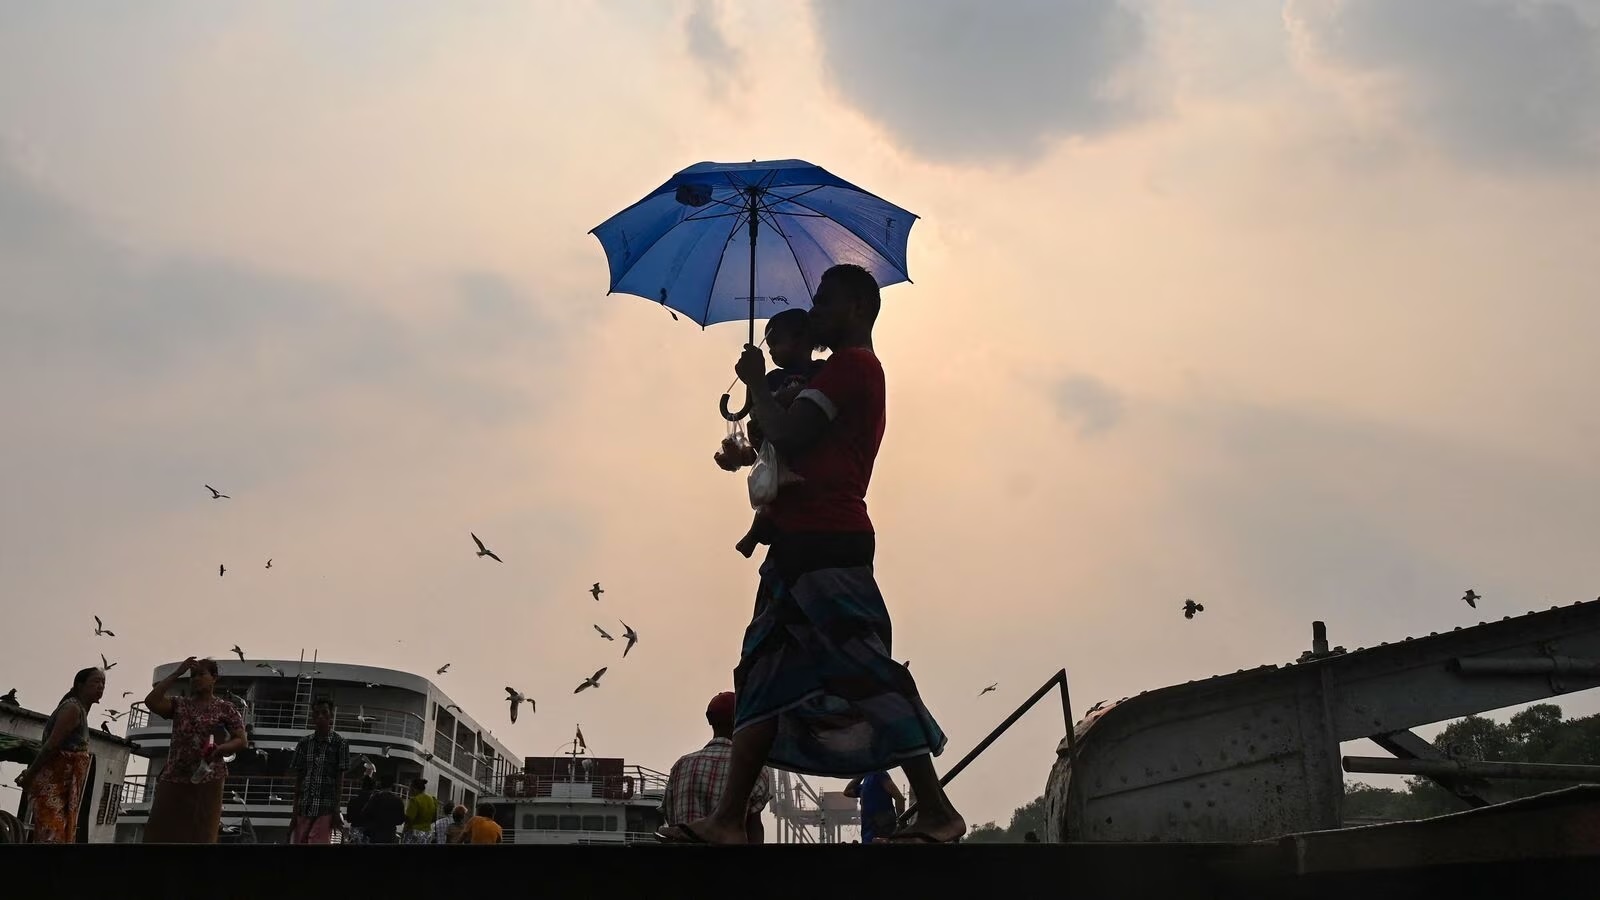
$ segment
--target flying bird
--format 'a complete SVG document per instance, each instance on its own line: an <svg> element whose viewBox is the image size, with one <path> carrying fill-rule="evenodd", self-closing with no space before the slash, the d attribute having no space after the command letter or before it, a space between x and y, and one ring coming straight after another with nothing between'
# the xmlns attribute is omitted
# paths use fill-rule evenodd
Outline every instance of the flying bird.
<svg viewBox="0 0 1600 900"><path fill-rule="evenodd" d="M97 636L115 636L114 632L104 628L100 616L94 616L95 622L95 630L94 634Z"/></svg>
<svg viewBox="0 0 1600 900"><path fill-rule="evenodd" d="M314 670L312 671L303 673L298 676L299 679L311 679L322 674L319 670Z"/></svg>
<svg viewBox="0 0 1600 900"><path fill-rule="evenodd" d="M212 493L212 499L231 499L229 495L223 494L213 487L209 485L204 485L204 487Z"/></svg>
<svg viewBox="0 0 1600 900"><path fill-rule="evenodd" d="M624 620L624 637L627 642L624 651L623 657L625 657L632 648L638 642L638 635Z"/></svg>
<svg viewBox="0 0 1600 900"><path fill-rule="evenodd" d="M493 559L498 562L504 562L496 554L488 549L484 544L475 534L469 532L478 549L476 555L479 557L488 557Z"/></svg>
<svg viewBox="0 0 1600 900"><path fill-rule="evenodd" d="M108 672L110 668L114 667L117 663L108 662L102 653L100 657L102 661L102 670Z"/></svg>
<svg viewBox="0 0 1600 900"><path fill-rule="evenodd" d="M524 694L508 686L507 685L506 690L508 695L507 699L510 706L510 718L513 724L517 721L518 717L519 707L523 702L527 702L530 708L530 712L536 711L536 706L534 701L528 701Z"/></svg>
<svg viewBox="0 0 1600 900"><path fill-rule="evenodd" d="M582 683L574 690L575 694L592 687L597 689L600 685L600 678L607 672L607 667L603 667Z"/></svg>
<svg viewBox="0 0 1600 900"><path fill-rule="evenodd" d="M1204 608L1203 604L1199 604L1191 599L1186 599L1182 608L1186 619L1193 619L1196 613L1203 612Z"/></svg>
<svg viewBox="0 0 1600 900"><path fill-rule="evenodd" d="M595 582L589 591L597 602L600 600L600 594L605 593L599 582Z"/></svg>
<svg viewBox="0 0 1600 900"><path fill-rule="evenodd" d="M246 662L244 651L236 644L231 647L231 652L237 655L241 662Z"/></svg>
<svg viewBox="0 0 1600 900"><path fill-rule="evenodd" d="M1477 594L1474 590L1470 589L1465 592L1462 599L1470 606L1468 607L1476 608L1476 600L1481 599L1481 595Z"/></svg>
<svg viewBox="0 0 1600 900"><path fill-rule="evenodd" d="M614 637L612 636L596 624L593 627L599 634L603 638L609 641L615 641Z"/></svg>
<svg viewBox="0 0 1600 900"><path fill-rule="evenodd" d="M108 709L104 711L111 721L117 721L123 713L114 709Z"/></svg>
<svg viewBox="0 0 1600 900"><path fill-rule="evenodd" d="M287 674L281 669L276 667L269 663L263 662L255 664L257 668L263 668L269 670L279 677L283 677Z"/></svg>
<svg viewBox="0 0 1600 900"><path fill-rule="evenodd" d="M442 675L447 673L450 668L451 663L447 663L442 666L436 670L436 675Z"/></svg>
<svg viewBox="0 0 1600 900"><path fill-rule="evenodd" d="M266 561L265 568L268 569L272 568L272 563L273 559L270 558Z"/></svg>
<svg viewBox="0 0 1600 900"><path fill-rule="evenodd" d="M995 691L997 689L998 683L993 683L982 690L978 696L980 697L987 693Z"/></svg>
<svg viewBox="0 0 1600 900"><path fill-rule="evenodd" d="M125 691L121 693L121 697L124 699L133 695L133 691Z"/></svg>
<svg viewBox="0 0 1600 900"><path fill-rule="evenodd" d="M219 564L219 577L224 576L226 571L225 564Z"/></svg>
<svg viewBox="0 0 1600 900"><path fill-rule="evenodd" d="M355 720L363 724L367 724L376 721L376 717L367 716L364 712L364 705L358 706L358 714Z"/></svg>

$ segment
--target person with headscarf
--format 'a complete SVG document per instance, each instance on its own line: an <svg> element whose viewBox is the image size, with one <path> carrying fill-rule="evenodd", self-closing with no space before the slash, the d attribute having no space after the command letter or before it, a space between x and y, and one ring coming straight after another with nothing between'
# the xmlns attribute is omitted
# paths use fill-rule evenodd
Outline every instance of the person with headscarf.
<svg viewBox="0 0 1600 900"><path fill-rule="evenodd" d="M144 843L217 843L219 833L227 768L223 758L246 748L248 740L238 708L214 694L220 670L215 660L189 657L175 671L153 687L144 702L151 712L173 721L168 754L157 785L144 835ZM189 674L190 696L170 697L166 694L184 674Z"/></svg>
<svg viewBox="0 0 1600 900"><path fill-rule="evenodd" d="M92 759L88 746L88 720L90 708L100 700L105 688L105 675L99 668L89 667L76 672L71 690L66 693L45 723L41 748L28 768L15 779L28 798L34 819L33 843L75 843L81 802Z"/></svg>

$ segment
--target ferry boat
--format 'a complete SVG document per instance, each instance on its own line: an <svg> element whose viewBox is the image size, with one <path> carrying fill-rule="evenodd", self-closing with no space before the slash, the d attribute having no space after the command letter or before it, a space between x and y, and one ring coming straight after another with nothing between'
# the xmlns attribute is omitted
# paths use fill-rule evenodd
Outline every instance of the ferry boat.
<svg viewBox="0 0 1600 900"><path fill-rule="evenodd" d="M334 705L334 729L349 742L355 770L344 779L341 812L359 790L362 763L370 763L375 774L393 776L397 793L404 799L414 778L423 777L444 808L460 803L473 812L480 803L491 804L505 844L617 844L654 842L667 785L667 774L617 758L591 756L579 728L563 755L518 758L426 676L391 669L313 659L221 659L216 695L238 705L252 740L249 747L228 760L229 774L224 790L221 842L286 843L291 820L294 779L288 770L296 743L312 731L311 704L324 698ZM116 843L141 842L154 790L170 744L171 723L139 707L127 715L127 737L149 761L148 774L126 776L121 783L120 806L113 815ZM774 804L779 841L840 841L839 826L855 825L854 802L818 795L802 782L797 789L781 774ZM153 669L153 681L161 681L181 664L173 661ZM181 680L174 693L186 690Z"/></svg>

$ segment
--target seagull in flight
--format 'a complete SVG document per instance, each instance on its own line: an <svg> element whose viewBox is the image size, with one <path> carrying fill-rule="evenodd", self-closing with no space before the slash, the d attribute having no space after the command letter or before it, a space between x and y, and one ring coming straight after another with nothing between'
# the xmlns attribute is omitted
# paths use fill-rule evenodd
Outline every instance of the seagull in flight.
<svg viewBox="0 0 1600 900"><path fill-rule="evenodd" d="M447 663L442 666L436 670L436 675L442 675L447 673L451 666L451 663Z"/></svg>
<svg viewBox="0 0 1600 900"><path fill-rule="evenodd" d="M624 620L624 638L627 642L625 647L623 656L625 657L632 648L638 642L638 635Z"/></svg>
<svg viewBox="0 0 1600 900"><path fill-rule="evenodd" d="M104 628L100 616L94 616L95 622L95 630L94 634L97 636L115 636L114 632Z"/></svg>
<svg viewBox="0 0 1600 900"><path fill-rule="evenodd" d="M102 670L107 672L117 664L107 661L107 660L102 653L100 657L102 661Z"/></svg>
<svg viewBox="0 0 1600 900"><path fill-rule="evenodd" d="M589 591L597 602L600 600L600 594L605 593L599 582L595 582Z"/></svg>
<svg viewBox="0 0 1600 900"><path fill-rule="evenodd" d="M241 662L245 662L245 656L244 651L236 644L231 647L231 652L237 655Z"/></svg>
<svg viewBox="0 0 1600 900"><path fill-rule="evenodd" d="M209 485L204 485L204 487L212 493L212 500L221 499L231 499L230 495L223 494L213 487Z"/></svg>
<svg viewBox="0 0 1600 900"><path fill-rule="evenodd" d="M121 693L121 697L125 699L133 695L133 691L125 691Z"/></svg>
<svg viewBox="0 0 1600 900"><path fill-rule="evenodd" d="M980 697L987 693L995 691L997 689L998 683L993 683L982 690L978 696Z"/></svg>
<svg viewBox="0 0 1600 900"><path fill-rule="evenodd" d="M1203 604L1199 604L1191 599L1186 599L1182 608L1186 619L1193 619L1196 613L1203 612L1204 608Z"/></svg>
<svg viewBox="0 0 1600 900"><path fill-rule="evenodd" d="M257 668L263 668L269 670L279 677L283 677L287 674L283 670L265 662L255 664Z"/></svg>
<svg viewBox="0 0 1600 900"><path fill-rule="evenodd" d="M356 721L366 724L376 721L376 717L367 716L364 711L364 705L360 705Z"/></svg>
<svg viewBox="0 0 1600 900"><path fill-rule="evenodd" d="M476 555L479 557L488 557L493 559L498 562L503 562L500 557L488 549L481 540L475 534L469 532L478 549Z"/></svg>
<svg viewBox="0 0 1600 900"><path fill-rule="evenodd" d="M225 564L219 564L219 577L223 577L226 571Z"/></svg>
<svg viewBox="0 0 1600 900"><path fill-rule="evenodd" d="M574 690L575 694L591 687L596 688L600 686L600 678L607 672L607 667L603 667L587 679Z"/></svg>
<svg viewBox="0 0 1600 900"><path fill-rule="evenodd" d="M1465 592L1462 599L1472 608L1476 608L1476 600L1481 599L1481 595L1477 594L1474 590L1470 589Z"/></svg>
<svg viewBox="0 0 1600 900"><path fill-rule="evenodd" d="M114 709L108 709L104 711L111 721L117 721L123 713Z"/></svg>
<svg viewBox="0 0 1600 900"><path fill-rule="evenodd" d="M524 702L528 702L530 709L530 713L536 711L536 706L534 701L529 701L523 693L507 686L506 691L508 695L507 699L510 706L510 718L513 724L517 721L518 717L519 707Z"/></svg>
<svg viewBox="0 0 1600 900"><path fill-rule="evenodd" d="M603 638L609 641L615 641L614 637L612 636L596 624L593 627L599 634Z"/></svg>
<svg viewBox="0 0 1600 900"><path fill-rule="evenodd" d="M273 558L269 558L266 562L265 567L267 569L273 568L272 567Z"/></svg>

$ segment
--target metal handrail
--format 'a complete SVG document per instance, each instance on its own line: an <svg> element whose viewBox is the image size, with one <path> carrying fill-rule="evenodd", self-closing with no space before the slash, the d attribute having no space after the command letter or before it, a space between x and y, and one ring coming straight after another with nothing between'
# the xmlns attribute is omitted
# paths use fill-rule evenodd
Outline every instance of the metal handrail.
<svg viewBox="0 0 1600 900"><path fill-rule="evenodd" d="M292 802L295 780L294 776L229 776L224 781L224 809L240 806L239 799L247 807L284 807L286 811ZM154 775L130 775L124 777L121 801L124 806L135 806L149 803L158 781ZM340 795L340 807L344 807L360 791L360 778L352 776L345 778ZM408 786L396 784L393 790L403 799L409 798ZM239 800L233 799L237 793Z"/></svg>
<svg viewBox="0 0 1600 900"><path fill-rule="evenodd" d="M1075 753L1076 745L1073 715L1071 708L1067 675L1063 667L1038 689L1006 719L943 776L939 782L941 789L945 787L977 757L1055 687L1059 685L1060 689L1063 715L1066 729L1067 753L1070 759ZM897 818L897 825L904 826L921 804L913 803Z"/></svg>

